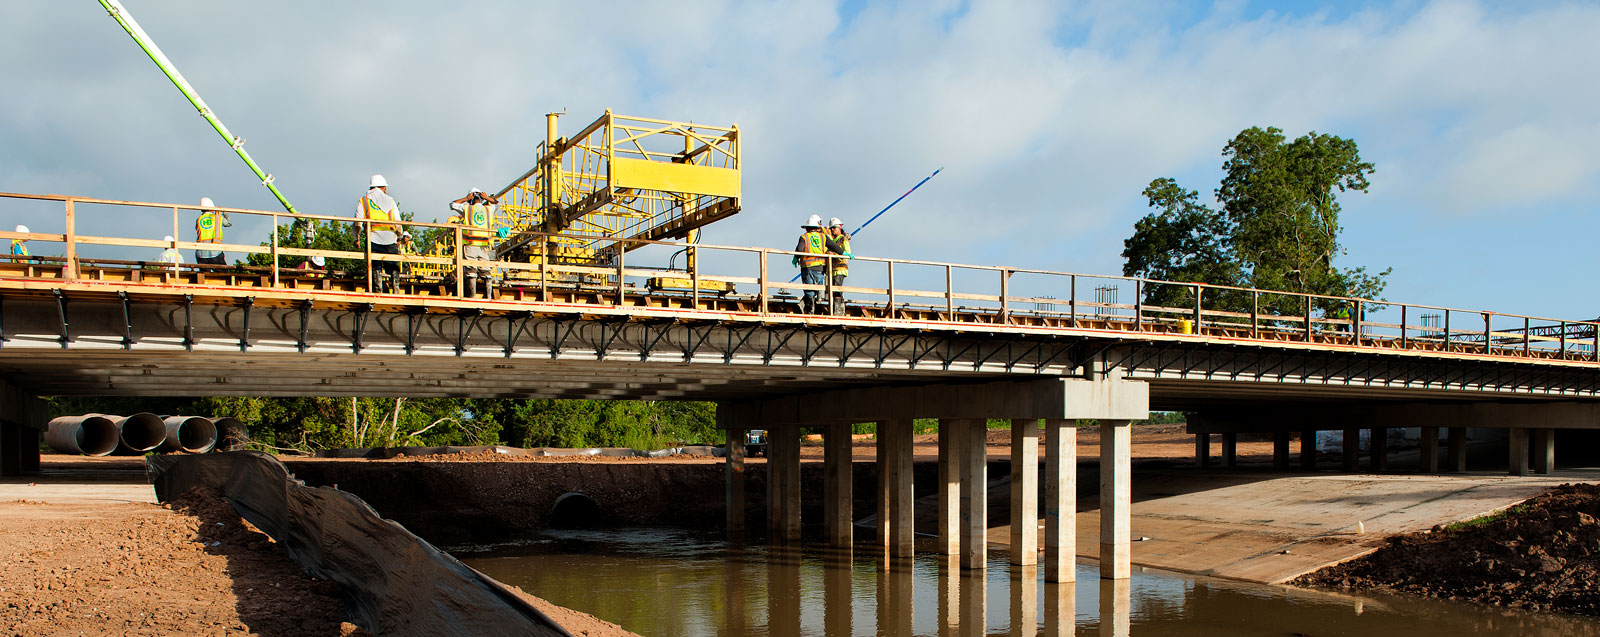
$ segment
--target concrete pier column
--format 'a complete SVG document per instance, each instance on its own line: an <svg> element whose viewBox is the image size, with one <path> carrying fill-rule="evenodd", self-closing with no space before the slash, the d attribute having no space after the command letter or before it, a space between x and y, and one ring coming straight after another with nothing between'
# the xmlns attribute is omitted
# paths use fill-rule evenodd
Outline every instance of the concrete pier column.
<svg viewBox="0 0 1600 637"><path fill-rule="evenodd" d="M1438 473L1439 467L1439 428L1435 426L1420 427L1420 456L1421 472L1431 474Z"/></svg>
<svg viewBox="0 0 1600 637"><path fill-rule="evenodd" d="M894 520L892 482L892 460L890 452L893 446L893 431L886 421L878 421L875 426L875 461L874 510L877 521L873 545L880 555L887 555L893 542L893 524ZM887 565L887 559L882 564Z"/></svg>
<svg viewBox="0 0 1600 637"><path fill-rule="evenodd" d="M1554 435L1555 430L1551 428L1539 428L1532 431L1533 470L1536 474L1549 475L1555 468L1554 452L1555 454Z"/></svg>
<svg viewBox="0 0 1600 637"><path fill-rule="evenodd" d="M909 557L914 555L915 510L913 448L913 420L907 419L890 419L884 424L891 433L891 442L889 451L890 501L890 553L897 557Z"/></svg>
<svg viewBox="0 0 1600 637"><path fill-rule="evenodd" d="M1453 473L1463 473L1467 471L1466 454L1466 427L1449 427L1449 432L1446 463L1446 470Z"/></svg>
<svg viewBox="0 0 1600 637"><path fill-rule="evenodd" d="M1237 466L1238 459L1237 446L1238 435L1234 432L1221 433L1222 443L1222 455L1223 465L1229 468L1233 468Z"/></svg>
<svg viewBox="0 0 1600 637"><path fill-rule="evenodd" d="M1289 453L1290 445L1289 432L1283 430L1273 431L1273 441L1274 445L1273 460L1273 468L1279 470L1286 470L1289 466Z"/></svg>
<svg viewBox="0 0 1600 637"><path fill-rule="evenodd" d="M965 422L960 433L962 437L960 466L961 470L961 543L962 566L967 569L984 569L986 559L987 509L986 422L979 420ZM967 614L963 611L963 625Z"/></svg>
<svg viewBox="0 0 1600 637"><path fill-rule="evenodd" d="M741 539L746 529L747 512L745 491L746 453L746 430L741 428L730 428L726 430L727 439L725 461L725 497L726 531L730 540Z"/></svg>
<svg viewBox="0 0 1600 637"><path fill-rule="evenodd" d="M1200 433L1195 435L1195 453L1197 466L1204 468L1211 466L1210 441L1210 433Z"/></svg>
<svg viewBox="0 0 1600 637"><path fill-rule="evenodd" d="M21 429L21 456L20 467L22 474L37 473L40 469L40 446L43 430L24 425Z"/></svg>
<svg viewBox="0 0 1600 637"><path fill-rule="evenodd" d="M1508 471L1510 475L1519 476L1525 476L1529 474L1528 430L1521 428L1509 428L1508 433L1508 448L1509 456L1508 460L1509 466Z"/></svg>
<svg viewBox="0 0 1600 637"><path fill-rule="evenodd" d="M1037 420L1015 418L1012 422L1010 504L1010 560L1013 565L1036 565L1038 561L1039 428Z"/></svg>
<svg viewBox="0 0 1600 637"><path fill-rule="evenodd" d="M1050 419L1045 421L1045 499L1044 579L1048 582L1070 582L1075 581L1077 464L1076 449L1076 420Z"/></svg>
<svg viewBox="0 0 1600 637"><path fill-rule="evenodd" d="M825 534L830 545L837 547L851 547L853 540L853 517L852 513L853 493L853 449L852 428L849 423L834 423L827 426L824 435L824 514Z"/></svg>
<svg viewBox="0 0 1600 637"><path fill-rule="evenodd" d="M21 474L22 454L22 426L8 421L0 421L0 476L17 476Z"/></svg>
<svg viewBox="0 0 1600 637"><path fill-rule="evenodd" d="M801 518L799 427L784 427L768 431L769 438L767 459L769 484L768 519L772 540L785 543L800 540Z"/></svg>
<svg viewBox="0 0 1600 637"><path fill-rule="evenodd" d="M1341 469L1346 472L1355 472L1359 470L1359 429L1346 427L1343 431L1342 440L1343 454Z"/></svg>
<svg viewBox="0 0 1600 637"><path fill-rule="evenodd" d="M1316 430L1303 430L1301 433L1299 457L1301 469L1309 471L1315 470L1316 466L1317 453L1316 444Z"/></svg>
<svg viewBox="0 0 1600 637"><path fill-rule="evenodd" d="M1387 471L1387 428L1372 428L1371 433L1370 447L1371 459L1371 469L1374 473Z"/></svg>
<svg viewBox="0 0 1600 637"><path fill-rule="evenodd" d="M964 456L960 452L964 429L974 421L955 419L941 419L939 423L938 446L938 517L939 553L946 555L957 555L960 551L961 508L961 460Z"/></svg>
<svg viewBox="0 0 1600 637"><path fill-rule="evenodd" d="M1129 579L1131 571L1131 421L1104 419L1100 425L1100 545L1100 565L1102 579Z"/></svg>

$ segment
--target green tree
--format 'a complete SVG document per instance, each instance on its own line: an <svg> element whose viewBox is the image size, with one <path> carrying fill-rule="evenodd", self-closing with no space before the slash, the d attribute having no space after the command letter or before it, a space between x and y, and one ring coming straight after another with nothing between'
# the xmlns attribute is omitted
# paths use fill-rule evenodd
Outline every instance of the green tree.
<svg viewBox="0 0 1600 637"><path fill-rule="evenodd" d="M1184 189L1172 178L1156 178L1143 192L1154 211L1135 224L1134 234L1124 242L1124 275L1180 282L1196 282L1321 295L1379 298L1390 270L1370 275L1364 267L1341 269L1333 263L1344 251L1337 238L1340 232L1338 194L1351 190L1366 192L1374 165L1363 161L1353 140L1313 132L1288 142L1280 129L1253 127L1240 133L1224 147L1223 179L1215 194L1220 206L1217 210L1200 203L1197 191ZM1185 308L1193 304L1192 287L1153 284L1145 289L1144 303ZM1295 314L1303 310L1300 300L1290 296L1264 295L1261 300L1263 313ZM1210 309L1249 310L1248 294L1229 292L1209 295L1205 304ZM1317 306L1327 313L1337 304L1323 301Z"/></svg>

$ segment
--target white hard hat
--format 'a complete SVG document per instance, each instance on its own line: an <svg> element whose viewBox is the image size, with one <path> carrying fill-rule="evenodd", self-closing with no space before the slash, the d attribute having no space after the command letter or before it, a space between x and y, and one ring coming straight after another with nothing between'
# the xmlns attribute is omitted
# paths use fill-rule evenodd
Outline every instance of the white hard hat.
<svg viewBox="0 0 1600 637"><path fill-rule="evenodd" d="M484 192L479 189L475 188L471 188L469 192L469 194L476 193L480 193Z"/></svg>
<svg viewBox="0 0 1600 637"><path fill-rule="evenodd" d="M819 215L812 214L807 220L802 227L821 227L821 219Z"/></svg>
<svg viewBox="0 0 1600 637"><path fill-rule="evenodd" d="M374 174L371 178L369 188L387 187L388 185L384 177L380 174Z"/></svg>
<svg viewBox="0 0 1600 637"><path fill-rule="evenodd" d="M29 233L30 231L27 226L19 224L15 227L15 232L22 233Z"/></svg>
<svg viewBox="0 0 1600 637"><path fill-rule="evenodd" d="M212 199L208 197L202 197L199 205L203 207L213 207L214 203Z"/></svg>
<svg viewBox="0 0 1600 637"><path fill-rule="evenodd" d="M168 235L163 237L163 241L166 242L170 243L175 241L174 237L170 235Z"/></svg>
<svg viewBox="0 0 1600 637"><path fill-rule="evenodd" d="M319 266L323 266L326 260L321 256L312 256L310 260L313 265Z"/></svg>
<svg viewBox="0 0 1600 637"><path fill-rule="evenodd" d="M841 227L845 224L839 218L835 217L830 219L830 226L837 226Z"/></svg>

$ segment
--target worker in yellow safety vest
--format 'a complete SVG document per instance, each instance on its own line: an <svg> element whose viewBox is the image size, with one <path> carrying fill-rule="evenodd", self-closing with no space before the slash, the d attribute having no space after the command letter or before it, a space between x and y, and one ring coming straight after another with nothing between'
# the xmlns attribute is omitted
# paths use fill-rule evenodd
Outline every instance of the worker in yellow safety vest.
<svg viewBox="0 0 1600 637"><path fill-rule="evenodd" d="M490 249L492 233L491 224L497 210L497 199L473 187L467 195L452 202L450 208L457 213L448 219L447 223L465 225L462 231L462 259L486 261L494 260ZM463 267L465 278L463 289L465 296L475 296L480 278L483 284L485 296L492 299L495 295L495 281L493 268L469 265Z"/></svg>
<svg viewBox="0 0 1600 637"><path fill-rule="evenodd" d="M843 285L845 280L849 273L849 260L853 258L851 250L851 236L844 228L843 221L835 217L830 220L828 233L839 245L841 249L840 256L833 258L832 277L835 288L833 296L833 308L835 313L842 312L844 302L843 293L837 289Z"/></svg>
<svg viewBox="0 0 1600 637"><path fill-rule="evenodd" d="M811 285L824 285L827 272L827 254L843 254L844 250L823 228L820 216L812 214L802 226L803 232L794 251L801 254L794 257L791 262L801 269L801 283ZM817 313L818 306L816 289L806 289L803 294L800 308L802 313Z"/></svg>
<svg viewBox="0 0 1600 637"><path fill-rule="evenodd" d="M166 267L169 265L172 271L177 272L181 263L181 256L175 245L175 239L172 235L163 236L163 241L168 246L159 254L158 261Z"/></svg>
<svg viewBox="0 0 1600 637"><path fill-rule="evenodd" d="M18 259L15 257L26 257L31 256L26 244L27 239L21 238L16 238L11 240L11 254L13 257L13 262L22 263L32 263L32 259ZM20 233L29 233L30 231L26 226L18 224L15 228L15 232Z"/></svg>
<svg viewBox="0 0 1600 637"><path fill-rule="evenodd" d="M387 182L381 174L374 174L369 183L369 189L358 203L357 218L368 220L368 239L372 252L377 254L400 255L398 235L401 230L398 225L386 222L398 220L400 216L397 203L387 192ZM390 261L375 261L372 265L372 271L376 280L373 289L380 293L387 291L392 292L398 289L399 263Z"/></svg>
<svg viewBox="0 0 1600 637"><path fill-rule="evenodd" d="M223 227L231 227L231 220L227 213L212 209L214 202L208 197L202 197L200 201L201 211L195 222L196 241L202 243L221 243L223 238ZM195 249L196 262L201 264L226 265L226 256L222 251Z"/></svg>

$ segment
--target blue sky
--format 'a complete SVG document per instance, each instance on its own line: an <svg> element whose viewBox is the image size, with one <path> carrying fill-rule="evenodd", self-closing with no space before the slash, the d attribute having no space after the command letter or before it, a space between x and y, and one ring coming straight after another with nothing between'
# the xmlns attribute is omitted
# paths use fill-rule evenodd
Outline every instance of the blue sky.
<svg viewBox="0 0 1600 637"><path fill-rule="evenodd" d="M1344 266L1394 267L1388 299L1585 320L1596 316L1594 203L1600 195L1599 3L1042 2L771 3L285 2L273 3L125 0L132 12L301 210L347 214L371 173L384 173L403 207L442 220L446 203L470 187L497 189L530 167L546 112L566 110L569 133L604 111L741 126L744 142L744 212L709 229L707 242L788 248L799 220L814 212L859 223L937 167L947 169L856 240L858 254L1113 274L1121 271L1120 244L1146 209L1139 192L1153 178L1170 177L1208 197L1217 184L1223 144L1243 127L1278 126L1294 137L1312 130L1353 138L1376 168L1371 193L1343 196ZM12 89L0 104L0 190L188 203L208 195L224 205L272 209L276 203L96 3L23 1L0 7L0 65ZM29 221L34 211L0 204L0 225ZM167 234L122 218L103 222L125 233Z"/></svg>

